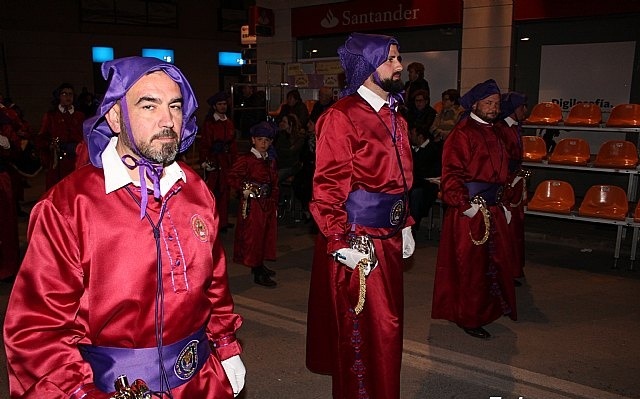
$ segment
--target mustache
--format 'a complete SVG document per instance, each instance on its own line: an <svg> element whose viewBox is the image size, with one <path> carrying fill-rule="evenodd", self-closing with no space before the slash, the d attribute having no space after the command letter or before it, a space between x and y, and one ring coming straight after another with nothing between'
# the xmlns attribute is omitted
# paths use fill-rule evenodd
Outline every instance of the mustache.
<svg viewBox="0 0 640 399"><path fill-rule="evenodd" d="M178 139L178 134L172 129L166 129L152 136L150 141L152 141L158 139L167 138Z"/></svg>

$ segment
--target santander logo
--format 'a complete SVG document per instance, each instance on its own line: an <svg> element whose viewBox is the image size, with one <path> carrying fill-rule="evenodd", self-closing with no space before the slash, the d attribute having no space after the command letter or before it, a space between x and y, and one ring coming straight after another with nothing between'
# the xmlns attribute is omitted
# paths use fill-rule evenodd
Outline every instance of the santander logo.
<svg viewBox="0 0 640 399"><path fill-rule="evenodd" d="M329 29L337 26L339 22L339 19L333 14L332 10L329 10L326 16L321 20L320 25L324 28L325 28Z"/></svg>

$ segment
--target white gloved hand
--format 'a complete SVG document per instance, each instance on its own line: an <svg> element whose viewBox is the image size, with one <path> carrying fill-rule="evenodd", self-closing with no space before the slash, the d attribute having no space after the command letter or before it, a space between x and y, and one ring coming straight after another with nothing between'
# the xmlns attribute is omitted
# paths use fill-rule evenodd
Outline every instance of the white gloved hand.
<svg viewBox="0 0 640 399"><path fill-rule="evenodd" d="M10 147L10 143L7 137L2 135L0 135L0 147L4 149L9 149Z"/></svg>
<svg viewBox="0 0 640 399"><path fill-rule="evenodd" d="M239 355L235 355L221 362L228 379L230 383L235 397L239 394L244 387L245 383L246 370L244 365Z"/></svg>
<svg viewBox="0 0 640 399"><path fill-rule="evenodd" d="M480 205L478 204L472 203L470 208L463 212L464 215L470 218L473 218L476 214L480 208Z"/></svg>
<svg viewBox="0 0 640 399"><path fill-rule="evenodd" d="M505 214L505 219L506 217L507 224L511 224L510 223L512 216L512 212L505 207L506 206L502 206L504 210Z"/></svg>
<svg viewBox="0 0 640 399"><path fill-rule="evenodd" d="M414 253L415 247L415 241L412 232L411 227L406 227L402 229L403 247L403 258L409 258Z"/></svg>
<svg viewBox="0 0 640 399"><path fill-rule="evenodd" d="M515 187L516 184L521 180L522 180L522 176L516 176L515 178L510 185L511 187Z"/></svg>
<svg viewBox="0 0 640 399"><path fill-rule="evenodd" d="M249 197L250 195L251 197L252 191L250 190L243 190L243 196L245 199Z"/></svg>
<svg viewBox="0 0 640 399"><path fill-rule="evenodd" d="M351 269L355 269L356 265L364 258L367 258L367 255L355 249L349 248L344 248L337 250L334 254L335 259L339 262L345 265ZM373 265L367 264L364 269L365 275L366 276L369 274Z"/></svg>

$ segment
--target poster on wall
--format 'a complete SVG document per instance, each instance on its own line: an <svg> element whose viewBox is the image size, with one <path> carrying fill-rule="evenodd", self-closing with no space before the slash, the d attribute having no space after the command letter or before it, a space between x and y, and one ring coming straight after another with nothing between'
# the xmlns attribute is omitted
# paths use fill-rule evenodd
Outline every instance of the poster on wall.
<svg viewBox="0 0 640 399"><path fill-rule="evenodd" d="M542 46L540 75L539 102L553 102L559 104L565 118L572 106L582 102L590 102L598 104L602 111L604 121L606 121L612 108L616 105L629 102L635 49L636 42L612 42L608 43L598 43Z"/></svg>

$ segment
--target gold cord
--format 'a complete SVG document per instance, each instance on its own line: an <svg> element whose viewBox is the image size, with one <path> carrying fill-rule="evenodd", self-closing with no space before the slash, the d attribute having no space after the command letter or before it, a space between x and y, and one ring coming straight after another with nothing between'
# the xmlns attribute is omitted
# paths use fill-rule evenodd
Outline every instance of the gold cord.
<svg viewBox="0 0 640 399"><path fill-rule="evenodd" d="M359 273L359 290L358 301L354 309L356 315L362 312L364 307L366 292L366 281L365 268L368 262L368 258L364 258L359 261L356 267Z"/></svg>
<svg viewBox="0 0 640 399"><path fill-rule="evenodd" d="M486 203L482 197L477 196L472 199L471 203L474 203L480 205L479 210L482 212L485 226L485 231L484 235L481 240L475 240L472 235L471 231L469 231L469 235L474 245L480 245L484 244L488 240L490 232L490 213L487 207Z"/></svg>

